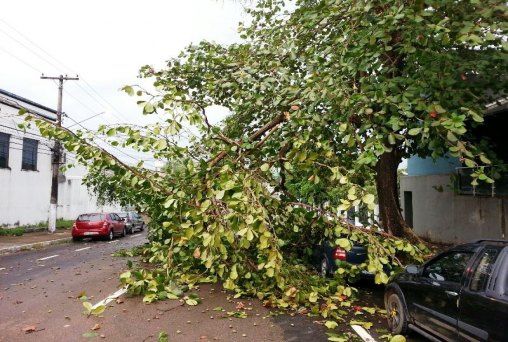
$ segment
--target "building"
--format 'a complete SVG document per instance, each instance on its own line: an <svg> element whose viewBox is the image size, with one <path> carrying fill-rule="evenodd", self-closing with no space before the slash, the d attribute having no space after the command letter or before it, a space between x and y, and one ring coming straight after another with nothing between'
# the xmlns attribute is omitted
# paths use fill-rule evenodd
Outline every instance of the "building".
<svg viewBox="0 0 508 342"><path fill-rule="evenodd" d="M0 91L0 227L12 227L39 224L48 221L52 174L52 150L54 143L46 138L42 137L36 127L24 129L19 128L18 124L24 122L26 115L17 114L21 108L26 108L31 116L38 116L56 122L56 111L52 109L1 89ZM59 200L57 212L58 218L75 219L80 212L84 212L108 210L118 210L114 207L103 208L97 207L95 198L89 195L87 188L81 184L81 180L86 173L86 168L79 166L59 175Z"/></svg>
<svg viewBox="0 0 508 342"><path fill-rule="evenodd" d="M508 213L508 174L500 174L493 184L481 183L477 186L471 186L471 174L475 169L464 167L457 158L442 158L435 161L430 158L423 159L415 156L408 160L407 171L407 176L402 176L400 183L400 194L402 210L407 223L412 226L418 235L438 242L455 243L460 243L482 238L507 239ZM506 98L487 107L484 124L476 128L471 128L474 137L487 137L491 146L503 163L508 165L508 147L505 130L508 125L508 102Z"/></svg>

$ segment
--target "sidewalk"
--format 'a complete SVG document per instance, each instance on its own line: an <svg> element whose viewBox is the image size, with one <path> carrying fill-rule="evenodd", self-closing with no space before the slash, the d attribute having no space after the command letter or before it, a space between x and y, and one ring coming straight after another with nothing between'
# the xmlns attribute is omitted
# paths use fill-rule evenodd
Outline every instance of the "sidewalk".
<svg viewBox="0 0 508 342"><path fill-rule="evenodd" d="M68 242L72 241L71 230L58 230L53 234L43 231L26 233L21 236L0 236L0 255L2 254L16 252L22 250L27 250L44 247L50 245Z"/></svg>

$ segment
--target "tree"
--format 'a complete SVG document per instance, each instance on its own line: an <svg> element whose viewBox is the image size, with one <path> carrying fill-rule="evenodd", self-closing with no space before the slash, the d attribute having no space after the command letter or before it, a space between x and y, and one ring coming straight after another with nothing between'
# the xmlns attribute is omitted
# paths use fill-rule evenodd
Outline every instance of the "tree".
<svg viewBox="0 0 508 342"><path fill-rule="evenodd" d="M392 237L412 234L401 217L396 192L396 169L402 157L414 154L437 157L447 153L461 157L466 164L474 166L491 163L484 151L465 139L469 125L482 122L483 105L490 100L483 95L485 88L496 94L506 86L506 4L501 1L297 1L292 8L279 0L262 0L250 11L253 23L240 29L244 43L226 46L205 42L190 46L160 71L145 65L141 70L141 77L153 78L156 91L150 92L130 86L123 88L128 94L139 97L144 114L159 114L162 121L142 129L128 126L102 127L99 133L110 137L119 145L153 153L155 157L179 165L178 172L165 174L126 164L94 146L83 133L73 134L40 119L36 121L43 134L62 139L66 148L76 152L78 161L90 164L91 172L111 171L110 186L124 191L150 215L153 229L150 260L160 263L161 268L153 278L146 278L137 272L135 277L144 284L149 302L166 290L162 280L170 274L181 281L222 280L226 288L267 298L280 304L316 303L318 296L334 294L335 298L351 291L342 281L319 291L303 283L301 244L312 245L322 238L334 240L341 247L350 248L352 242L369 245L369 260L359 268L344 271L340 277L357 274L362 268L376 273L376 282L386 282L383 264L400 265L399 257L422 259L423 247ZM361 204L373 209L376 195L364 183L375 177L382 223L386 233L352 227L338 217L337 212ZM322 182L339 189L339 205L325 212L302 200L290 187L301 182L302 175L315 186ZM206 109L212 105L226 106L232 114L223 126L210 125ZM196 127L184 145L180 140L185 123ZM129 274L122 278L131 286L138 287ZM477 176L487 178L480 167Z"/></svg>
<svg viewBox="0 0 508 342"><path fill-rule="evenodd" d="M284 1L264 0L249 12L254 18L252 25L241 30L245 43L224 47L205 42L188 48L178 59L170 60L167 69L155 72L149 67L142 69L145 77L156 77L155 84L165 90L164 99L181 97L203 108L214 103L225 106L232 110L238 137L252 132L281 112L293 109L291 121L275 134L261 153L271 163L285 159L315 168L333 169L336 178L343 180L357 174L374 174L380 206L380 219L384 230L398 236L413 236L402 217L398 200L396 171L401 159L413 155L438 157L448 154L459 157L468 166L484 165L490 162L485 153L467 140L467 126L482 122L483 108L492 98L484 94L487 88L494 95L506 90L507 51L506 34L506 4L502 1L297 1L295 11L287 11ZM343 199L342 210L359 200ZM477 176L485 177L480 168Z"/></svg>

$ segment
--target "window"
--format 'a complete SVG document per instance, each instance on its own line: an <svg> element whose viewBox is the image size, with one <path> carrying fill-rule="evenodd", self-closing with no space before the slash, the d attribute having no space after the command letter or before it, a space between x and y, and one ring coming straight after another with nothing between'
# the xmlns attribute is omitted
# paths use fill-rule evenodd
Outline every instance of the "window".
<svg viewBox="0 0 508 342"><path fill-rule="evenodd" d="M105 218L104 214L82 214L78 216L77 221L86 222L95 222L104 221L105 219Z"/></svg>
<svg viewBox="0 0 508 342"><path fill-rule="evenodd" d="M22 163L22 170L28 170L37 171L37 160L38 144L37 140L27 138L23 138L23 142Z"/></svg>
<svg viewBox="0 0 508 342"><path fill-rule="evenodd" d="M427 265L423 273L423 277L430 278L434 280L441 281L446 281L451 282L460 283L461 278L466 268L468 262L472 255L472 253L468 252L459 252L457 251L449 253Z"/></svg>
<svg viewBox="0 0 508 342"><path fill-rule="evenodd" d="M485 290L492 271L492 267L496 259L498 253L497 250L490 249L483 252L481 256L475 271L474 272L471 280L470 289L473 291L481 291Z"/></svg>
<svg viewBox="0 0 508 342"><path fill-rule="evenodd" d="M8 168L9 156L9 149L10 135L5 133L0 133L0 168Z"/></svg>

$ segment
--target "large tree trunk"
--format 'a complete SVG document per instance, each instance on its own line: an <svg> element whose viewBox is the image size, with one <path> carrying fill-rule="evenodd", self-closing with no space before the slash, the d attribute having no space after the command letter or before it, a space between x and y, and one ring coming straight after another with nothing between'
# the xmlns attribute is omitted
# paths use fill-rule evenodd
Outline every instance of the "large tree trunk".
<svg viewBox="0 0 508 342"><path fill-rule="evenodd" d="M406 223L401 213L397 182L397 170L401 160L401 154L395 147L391 152L387 152L381 155L376 165L376 182L379 205L379 218L381 226L384 231L398 237L403 237L407 238L411 241L416 242L421 241L411 228Z"/></svg>

